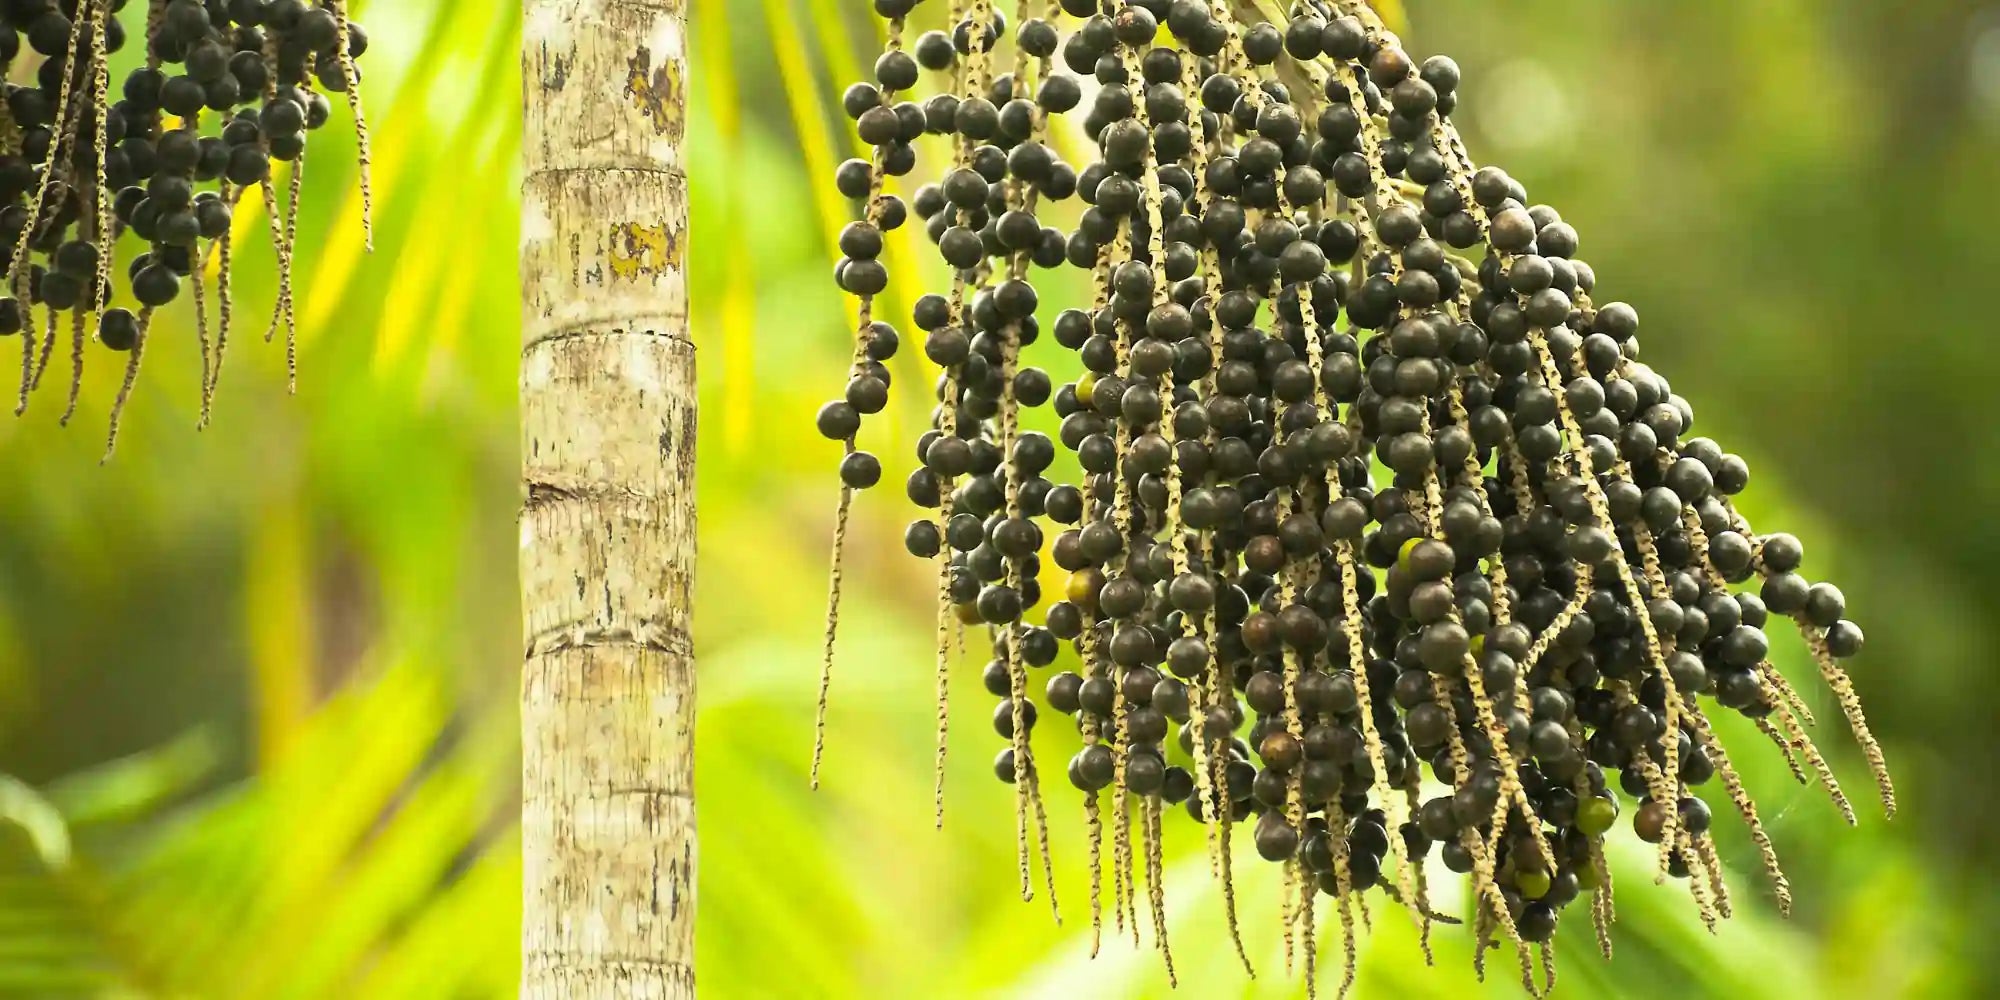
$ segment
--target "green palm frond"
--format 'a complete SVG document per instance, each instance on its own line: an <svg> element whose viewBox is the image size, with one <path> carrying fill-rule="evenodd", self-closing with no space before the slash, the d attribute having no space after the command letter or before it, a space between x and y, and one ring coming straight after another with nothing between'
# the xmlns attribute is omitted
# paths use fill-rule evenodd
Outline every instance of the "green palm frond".
<svg viewBox="0 0 2000 1000"><path fill-rule="evenodd" d="M494 938L491 905L464 906L467 894L490 900L494 875L513 864L505 837L494 843L497 791L511 779L498 731L446 734L453 717L435 670L400 663L358 681L305 721L283 757L247 783L212 792L94 848L85 846L73 865L0 879L0 924L23 930L9 939L34 962L0 963L0 987L53 990L63 983L100 982L165 996L352 997L363 977L377 981L371 996L415 998L448 995L425 991L445 970L374 970L376 957L433 950L440 934L460 942ZM457 965L454 982L500 982L508 954ZM127 768L146 771L158 762L134 761Z"/></svg>
<svg viewBox="0 0 2000 1000"><path fill-rule="evenodd" d="M69 863L71 846L67 823L55 806L32 787L12 776L0 774L0 826L11 826L26 836L34 857L48 869L59 870Z"/></svg>

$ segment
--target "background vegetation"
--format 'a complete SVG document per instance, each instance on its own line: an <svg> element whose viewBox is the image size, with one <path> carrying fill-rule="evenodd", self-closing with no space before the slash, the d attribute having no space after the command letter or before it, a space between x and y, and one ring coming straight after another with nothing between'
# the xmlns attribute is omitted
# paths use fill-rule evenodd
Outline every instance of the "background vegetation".
<svg viewBox="0 0 2000 1000"><path fill-rule="evenodd" d="M381 250L361 256L348 148L316 153L301 254L304 361L299 397L284 396L280 352L245 342L234 355L213 430L195 434L196 353L187 316L159 330L118 459L100 470L97 426L57 430L49 401L0 427L0 774L0 961L0 997L508 997L516 977L515 212L519 27L510 5L467 0L364 3ZM1813 571L1838 578L1870 634L1857 677L1905 791L1902 817L1847 830L1818 793L1792 784L1772 752L1742 752L1800 900L1792 922L1777 921L1731 828L1740 916L1721 938L1704 935L1682 896L1651 886L1638 851L1621 868L1617 961L1600 962L1580 927L1564 934L1563 993L1612 996L2000 996L1988 942L2000 915L2000 806L1991 794L2000 612L2000 421L1994 417L1991 271L2000 256L1993 164L2000 159L2000 10L1964 0L1482 4L1412 0L1404 13L1415 52L1450 51L1465 67L1474 155L1503 165L1576 224L1607 292L1641 306L1648 356L1698 408L1700 428L1752 460L1749 515L1807 539ZM1077 808L1066 788L1052 795L1067 924L1014 900L1009 796L994 785L978 662L959 669L948 827L930 830L928 588L896 542L911 511L893 488L858 503L826 788L804 783L836 451L811 432L811 412L839 388L848 325L830 280L831 166L850 150L829 109L879 44L859 5L827 0L719 0L698 5L693 30L694 297L703 370L700 791L702 846L699 974L709 997L1165 996L1153 956L1115 945L1089 963ZM1192 826L1173 824L1169 881L1183 982L1203 996L1288 996L1270 920L1251 919L1264 978L1247 984L1228 960ZM1363 995L1468 995L1467 943L1447 935L1435 971L1419 965L1403 920L1382 914L1363 960ZM868 432L899 482L929 376L914 350L898 361L897 416ZM268 257L249 251L241 284L254 310L273 298ZM115 383L97 350L84 410L101 421ZM1276 908L1261 876L1244 904L1254 919ZM1846 783L1866 787L1852 754L1829 732Z"/></svg>

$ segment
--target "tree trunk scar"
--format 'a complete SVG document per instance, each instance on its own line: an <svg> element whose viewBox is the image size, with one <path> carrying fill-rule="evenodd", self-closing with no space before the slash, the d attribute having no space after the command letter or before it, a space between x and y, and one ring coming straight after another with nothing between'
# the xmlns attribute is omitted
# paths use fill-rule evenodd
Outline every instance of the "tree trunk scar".
<svg viewBox="0 0 2000 1000"><path fill-rule="evenodd" d="M680 0L523 0L525 126L520 259L522 284L520 569L523 619L522 732L523 955L520 992L524 1000L679 1000L695 997L696 844L693 751L696 688L690 627L695 558L696 354L687 334L687 182L680 143L685 131L685 9Z"/></svg>

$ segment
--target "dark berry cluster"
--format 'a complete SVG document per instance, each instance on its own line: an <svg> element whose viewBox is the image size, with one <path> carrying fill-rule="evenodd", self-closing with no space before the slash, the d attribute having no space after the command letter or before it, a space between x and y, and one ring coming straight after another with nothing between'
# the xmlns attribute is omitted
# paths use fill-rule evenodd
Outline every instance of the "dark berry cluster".
<svg viewBox="0 0 2000 1000"><path fill-rule="evenodd" d="M1436 919L1421 864L1431 853L1471 879L1479 940L1511 945L1533 992L1532 944L1552 978L1550 941L1563 914L1580 905L1603 942L1612 913L1603 839L1623 812L1711 924L1731 911L1700 788L1716 783L1751 831L1782 907L1790 901L1768 837L1707 714L1726 709L1755 721L1804 781L1809 768L1852 815L1806 730L1811 714L1769 657L1769 630L1790 619L1834 692L1893 811L1888 777L1841 663L1863 643L1836 586L1804 577L1796 538L1753 530L1730 501L1750 479L1744 461L1694 432L1694 409L1640 359L1637 312L1621 302L1600 303L1575 230L1498 168L1475 168L1452 121L1461 75L1449 58L1414 61L1360 0L1296 3L1286 24L1246 23L1230 8L1195 0L1067 0L1041 18L1020 11L1012 74L992 70L1008 26L983 0L961 0L909 58L897 40L914 0L876 0L894 26L876 81L850 89L846 106L876 157L843 166L838 182L866 216L841 235L840 285L864 302L848 395L820 411L820 431L848 445L841 510L881 472L851 449L861 415L883 409L896 333L866 311L889 278L878 262L882 232L906 221L881 181L914 169L911 142L926 132L950 139L955 157L911 202L954 281L917 301L912 319L942 376L905 493L929 514L908 526L906 548L938 564L940 690L953 633L984 625L995 653L984 675L1004 749L995 773L1016 786L1022 891L1028 893L1030 819L1043 829L1028 671L1053 667L1040 705L1074 720L1083 740L1066 773L1087 800L1095 919L1103 809L1112 819L1116 918L1137 925L1130 807L1138 806L1155 934L1166 951L1158 875L1161 804L1181 805L1205 829L1235 930L1230 830L1247 822L1256 851L1285 872L1287 941L1302 933L1310 971L1317 895L1332 896L1352 955L1352 905L1371 888L1406 906L1426 932ZM1097 159L1074 170L1046 142L1050 118L1083 105L1084 87L1054 64L1095 80L1080 122ZM1067 263L1092 273L1092 301L1045 309L1027 274ZM1052 482L1057 442L1019 428L1019 407L1052 404L1082 480ZM1061 385L1021 361L1045 324L1082 373ZM912 103L919 67L949 77L944 93ZM1068 574L1059 594L1041 593L1042 559ZM1048 208L1077 199L1066 236Z"/></svg>
<svg viewBox="0 0 2000 1000"><path fill-rule="evenodd" d="M35 60L31 84L5 84L5 103L16 140L0 152L0 248L7 278L0 292L0 335L23 335L21 409L47 365L63 314L72 317L72 412L88 316L103 347L130 354L124 400L136 371L153 310L175 301L192 285L202 331L204 420L229 333L228 258L234 206L247 190L261 189L282 267L276 325L291 327L290 267L298 189L309 133L328 123L334 100L345 100L359 117L357 58L367 50L367 34L347 17L345 0L154 0L145 7L144 60L112 88L110 60L127 45L126 0L5 0L0 3L0 65ZM218 249L224 256L214 348L208 344L205 264ZM113 278L114 244L128 230L148 246L127 265L123 291ZM290 163L291 197L281 217L272 180L275 163Z"/></svg>

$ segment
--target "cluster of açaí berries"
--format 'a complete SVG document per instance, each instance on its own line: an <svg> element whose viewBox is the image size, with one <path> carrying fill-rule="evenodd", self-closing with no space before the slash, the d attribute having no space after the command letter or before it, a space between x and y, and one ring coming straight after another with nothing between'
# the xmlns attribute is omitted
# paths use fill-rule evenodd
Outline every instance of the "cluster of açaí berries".
<svg viewBox="0 0 2000 1000"><path fill-rule="evenodd" d="M935 513L909 526L907 549L939 564L939 681L953 629L988 626L1002 779L1017 785L1023 894L1028 891L1028 815L1041 812L1026 675L1073 647L1078 665L1047 680L1043 705L1076 720L1084 741L1067 774L1086 795L1095 862L1102 795L1112 796L1119 920L1133 904L1128 804L1141 807L1156 930L1165 949L1157 883L1160 804L1180 803L1210 830L1211 860L1228 887L1230 825L1252 821L1255 847L1299 889L1284 922L1311 938L1315 891L1335 897L1351 944L1350 899L1377 885L1430 926L1420 861L1432 851L1473 881L1481 940L1512 942L1532 991L1528 944L1548 942L1563 911L1586 896L1601 940L1611 912L1602 839L1620 814L1618 789L1637 802L1631 824L1710 922L1730 911L1700 787L1719 777L1787 902L1770 843L1704 710L1705 701L1753 718L1803 777L1808 767L1848 806L1804 729L1811 714L1768 656L1772 616L1795 622L1866 752L1889 809L1894 794L1839 660L1861 648L1838 588L1800 576L1801 546L1789 535L1755 533L1729 501L1749 480L1744 461L1691 432L1693 408L1639 358L1635 310L1596 302L1575 231L1500 170L1473 167L1452 124L1460 72L1442 56L1417 64L1358 0L1295 5L1282 28L1200 0L1064 1L1074 32L1022 10L1011 75L990 66L1006 22L982 0L954 4L950 25L901 52L901 25L914 0L877 0L894 25L890 51L846 103L875 159L844 165L838 183L870 213L841 236L840 285L865 303L848 395L820 411L820 431L849 445L842 505L881 474L851 451L861 415L883 409L896 333L865 311L887 284L880 234L905 220L881 181L914 169L911 143L926 132L950 138L956 159L913 203L954 278L951 289L917 299L913 319L942 378L906 494ZM1080 359L1084 374L1060 387L1020 361L1046 316L1026 273L1066 261L1093 273L1094 301L1049 317L1051 338ZM1081 124L1100 158L1075 171L1051 152L1048 119L1083 103L1077 80L1051 70L1057 55L1096 84ZM1083 481L1052 483L1055 443L1019 428L1018 408L1052 401ZM894 99L918 83L918 66L951 75L950 89L920 105ZM1074 194L1086 203L1067 238L1035 213ZM1043 555L1069 576L1035 626Z"/></svg>
<svg viewBox="0 0 2000 1000"><path fill-rule="evenodd" d="M227 254L233 207L247 189L262 188L284 270L278 310L289 327L289 260L294 224L278 218L271 180L275 162L294 164L292 210L308 133L325 125L342 94L359 117L357 59L367 48L366 34L347 17L345 0L155 0L146 7L145 58L113 89L109 60L126 46L125 0L8 0L0 5L0 65L39 58L32 83L4 87L12 140L0 154L0 335L23 334L22 408L48 362L62 314L73 317L73 362L80 374L85 317L95 317L95 339L111 350L132 353L127 365L135 369L152 310L177 300L191 279L200 298L203 264L215 249ZM149 245L129 262L126 289L136 308L123 307L112 274L115 239L128 230ZM204 414L230 321L225 283L215 356L209 358L204 310Z"/></svg>

